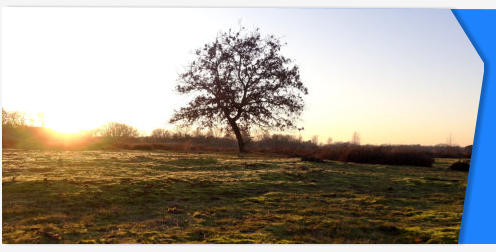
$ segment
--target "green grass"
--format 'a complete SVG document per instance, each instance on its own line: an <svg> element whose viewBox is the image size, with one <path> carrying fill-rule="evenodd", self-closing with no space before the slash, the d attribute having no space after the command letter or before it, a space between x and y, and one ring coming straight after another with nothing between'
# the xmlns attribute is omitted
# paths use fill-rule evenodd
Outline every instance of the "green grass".
<svg viewBox="0 0 496 252"><path fill-rule="evenodd" d="M200 154L165 152L121 151L33 151L4 149L2 162L3 228L2 238L4 243L456 243L461 219L467 173L448 170L449 165L456 159L438 159L433 168L401 166L371 165L335 162L319 163L302 162L294 159L257 155L239 157L235 154Z"/></svg>

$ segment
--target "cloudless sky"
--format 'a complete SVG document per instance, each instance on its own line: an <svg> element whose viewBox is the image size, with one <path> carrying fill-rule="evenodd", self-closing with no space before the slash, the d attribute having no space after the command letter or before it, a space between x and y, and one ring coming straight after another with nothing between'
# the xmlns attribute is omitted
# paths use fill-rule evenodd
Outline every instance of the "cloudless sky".
<svg viewBox="0 0 496 252"><path fill-rule="evenodd" d="M445 143L451 134L455 144L472 145L483 72L483 63L449 9L253 9L107 8L5 7L2 11L2 85L1 89L2 105L5 109L24 111L30 114L44 113L46 127L67 132L96 128L108 121L116 121L132 125L147 133L157 127L174 128L167 123L174 110L188 101L173 91L177 77L192 58L195 49L214 39L219 31L238 27L239 23L248 28L259 27L262 33L279 35L288 45L282 50L284 55L294 59L300 68L302 80L309 90L309 95L305 97L306 106L300 123L305 129L301 134L305 140L317 134L324 143L329 136L335 141L349 141L354 131L359 133L363 144L432 144Z"/></svg>

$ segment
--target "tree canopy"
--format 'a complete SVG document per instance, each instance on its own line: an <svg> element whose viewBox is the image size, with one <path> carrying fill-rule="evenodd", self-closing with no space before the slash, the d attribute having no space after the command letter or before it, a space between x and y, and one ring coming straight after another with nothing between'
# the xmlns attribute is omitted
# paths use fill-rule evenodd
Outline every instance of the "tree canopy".
<svg viewBox="0 0 496 252"><path fill-rule="evenodd" d="M236 135L240 152L244 151L245 142L243 136L253 127L282 130L290 128L296 128L296 123L304 108L303 95L308 94L308 90L300 80L299 67L290 59L281 55L281 48L284 44L275 35L261 36L259 29L249 31L242 27L237 31L229 30L218 34L216 39L195 51L195 58L186 68L185 72L179 75L179 83L175 90L181 94L191 94L193 98L188 105L176 110L169 123L181 122L186 125L196 124L201 127L223 126Z"/></svg>

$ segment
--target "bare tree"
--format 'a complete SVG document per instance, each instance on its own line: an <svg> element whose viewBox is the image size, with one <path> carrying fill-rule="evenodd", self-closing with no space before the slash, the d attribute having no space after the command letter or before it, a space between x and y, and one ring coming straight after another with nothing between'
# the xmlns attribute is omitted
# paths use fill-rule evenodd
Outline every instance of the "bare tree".
<svg viewBox="0 0 496 252"><path fill-rule="evenodd" d="M210 138L218 138L222 137L222 130L218 128L214 127L212 127L208 129L206 136Z"/></svg>
<svg viewBox="0 0 496 252"><path fill-rule="evenodd" d="M170 138L171 135L169 131L165 129L159 128L155 129L154 129L151 134L151 138L155 140L164 141L166 139Z"/></svg>
<svg viewBox="0 0 496 252"><path fill-rule="evenodd" d="M318 135L314 135L313 137L312 135L311 141L313 144L318 145L319 143L319 141L318 137L319 139Z"/></svg>
<svg viewBox="0 0 496 252"><path fill-rule="evenodd" d="M353 144L360 145L360 137L359 133L355 131L353 134L351 142Z"/></svg>
<svg viewBox="0 0 496 252"><path fill-rule="evenodd" d="M14 128L22 127L27 125L26 120L26 116L24 113L16 111L10 112L7 111L2 108L2 127L7 128L7 127Z"/></svg>
<svg viewBox="0 0 496 252"><path fill-rule="evenodd" d="M8 114L6 110L2 108L2 127L6 127L4 126L7 125L8 121Z"/></svg>
<svg viewBox="0 0 496 252"><path fill-rule="evenodd" d="M131 126L121 123L113 122L109 122L101 127L100 130L99 134L102 136L117 139L127 138L138 137L139 135L138 130L135 128Z"/></svg>
<svg viewBox="0 0 496 252"><path fill-rule="evenodd" d="M450 146L454 146L454 142L452 134L450 133L447 139L447 145Z"/></svg>
<svg viewBox="0 0 496 252"><path fill-rule="evenodd" d="M326 141L327 145L331 145L333 141L334 140L330 137L327 138L327 143Z"/></svg>
<svg viewBox="0 0 496 252"><path fill-rule="evenodd" d="M304 106L302 95L306 95L308 91L301 81L298 67L291 60L279 54L281 49L284 44L273 35L262 37L258 29L248 32L242 26L239 31L235 32L231 30L219 33L215 41L206 44L195 52L196 59L188 65L185 72L180 74L176 90L181 94L191 94L195 97L186 106L176 110L169 123L181 122L186 125L196 124L201 127L207 127L222 126L235 134L240 152L245 152L245 140L242 132L249 132L250 128L255 127L266 129L279 129L296 128L295 121L300 116Z"/></svg>

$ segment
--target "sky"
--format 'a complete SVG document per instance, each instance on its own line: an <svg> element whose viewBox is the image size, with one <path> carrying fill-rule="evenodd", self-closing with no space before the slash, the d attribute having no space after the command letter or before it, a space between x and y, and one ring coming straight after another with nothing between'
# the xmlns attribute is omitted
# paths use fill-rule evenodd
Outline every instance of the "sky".
<svg viewBox="0 0 496 252"><path fill-rule="evenodd" d="M288 44L281 51L299 66L302 81L310 92L305 98L305 108L299 123L305 129L300 133L305 140L317 134L323 143L330 137L335 142L350 141L354 131L359 133L362 144L416 144L429 145L446 143L451 135L453 143L464 146L472 144L473 140L483 73L483 63L450 10L429 9L277 9L183 8L4 7L2 11L1 36L1 100L3 108L9 111L23 111L31 115L43 114L46 127L63 132L74 132L96 128L109 121L116 121L137 127L144 135L156 128L174 129L168 122L174 110L187 103L187 99L174 91L178 76L192 59L194 50L215 39L218 32L243 25L248 28L260 27L262 34L274 34ZM287 134L300 134L289 130Z"/></svg>

